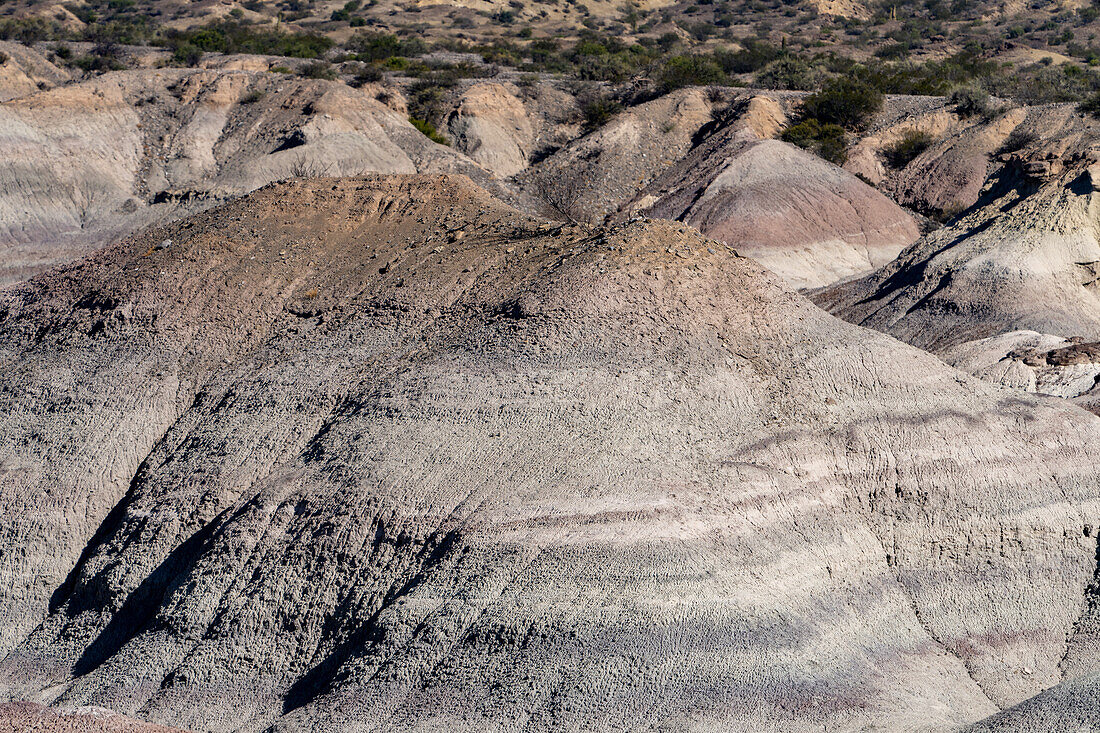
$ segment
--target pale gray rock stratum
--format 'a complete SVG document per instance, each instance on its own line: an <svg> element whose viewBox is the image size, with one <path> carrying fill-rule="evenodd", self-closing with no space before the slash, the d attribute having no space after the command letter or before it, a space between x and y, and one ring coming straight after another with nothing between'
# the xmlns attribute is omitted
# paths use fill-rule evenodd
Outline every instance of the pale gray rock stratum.
<svg viewBox="0 0 1100 733"><path fill-rule="evenodd" d="M1100 270L1100 246L1096 234L1096 167L1084 169L1087 159L1052 176L1036 180L1011 167L989 185L986 199L960 220L919 240L895 260L865 277L821 289L813 298L827 310L849 321L881 330L925 349L942 351L968 341L992 337L1012 331L1027 330L1064 337L1080 336L1092 341L1100 340L1100 299L1097 287Z"/></svg>
<svg viewBox="0 0 1100 733"><path fill-rule="evenodd" d="M23 279L49 266L69 262L114 238L154 222L181 216L286 177L380 173L464 173L492 186L487 174L467 157L431 141L411 126L404 115L375 98L380 90L357 90L340 83L243 70L164 69L112 72L83 82L20 97L0 105L0 238L0 283ZM241 66L240 59L229 58L226 66Z"/></svg>
<svg viewBox="0 0 1100 733"><path fill-rule="evenodd" d="M1100 343L1088 342L1081 338L1068 339L1032 331L1013 331L1002 335L963 343L941 352L940 356L948 363L991 382L1018 389L1070 399L1093 412L1100 412Z"/></svg>
<svg viewBox="0 0 1100 733"><path fill-rule="evenodd" d="M29 731L44 733L184 733L176 729L148 723L121 715L106 709L93 707L59 710L28 702L0 704L0 733L25 733Z"/></svg>
<svg viewBox="0 0 1100 733"><path fill-rule="evenodd" d="M909 213L852 174L788 143L766 138L780 126L768 124L770 120L782 121L783 115L775 101L758 96L735 107L690 153L655 179L624 208L627 212L683 221L699 229L704 234L734 246L739 253L753 258L797 288L818 287L863 274L889 262L921 235L918 223Z"/></svg>
<svg viewBox="0 0 1100 733"><path fill-rule="evenodd" d="M605 228L559 227L518 215L460 177L397 176L283 183L109 247L79 264L0 291L0 696L70 709L88 704L191 730L623 730L953 729L1068 684L1097 664L1096 538L1100 521L1100 420L1072 405L989 386L885 335L840 322L789 290L751 260L674 222L634 222Z"/></svg>
<svg viewBox="0 0 1100 733"><path fill-rule="evenodd" d="M927 235L885 266L861 278L827 287L813 294L816 302L846 320L890 333L903 340L938 353L967 342L999 336L1014 331L1032 331L1064 338L1081 337L1089 341L1100 341L1100 243L1097 236L1097 190L1100 185L1100 122L1080 116L1070 104L1026 109L1026 117L1013 128L994 170L973 207L950 225Z"/></svg>

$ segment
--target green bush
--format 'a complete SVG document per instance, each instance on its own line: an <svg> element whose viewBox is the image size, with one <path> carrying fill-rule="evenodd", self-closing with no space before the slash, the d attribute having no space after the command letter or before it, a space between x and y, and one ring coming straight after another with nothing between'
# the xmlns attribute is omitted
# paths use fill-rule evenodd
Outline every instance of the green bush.
<svg viewBox="0 0 1100 733"><path fill-rule="evenodd" d="M299 70L299 75L303 77L313 79L334 80L338 77L336 71L329 62L321 61L316 61L305 65Z"/></svg>
<svg viewBox="0 0 1100 733"><path fill-rule="evenodd" d="M956 113L965 118L975 116L986 117L992 115L993 109L989 94L980 88L971 86L956 88L949 96L948 102L955 107Z"/></svg>
<svg viewBox="0 0 1100 733"><path fill-rule="evenodd" d="M173 45L189 44L207 52L238 53L284 56L302 58L318 58L334 45L333 41L321 35L308 33L287 33L273 29L259 30L235 21L222 20L199 28L184 30L173 30L168 32L168 40Z"/></svg>
<svg viewBox="0 0 1100 733"><path fill-rule="evenodd" d="M427 46L419 39L412 39L404 40L393 34L369 33L358 33L350 38L344 45L348 51L355 54L359 61L383 61L395 56L412 57L424 54L427 50Z"/></svg>
<svg viewBox="0 0 1100 733"><path fill-rule="evenodd" d="M352 79L351 84L354 87L359 87L369 83L377 83L384 80L385 74L381 68L376 65L371 64L363 67Z"/></svg>
<svg viewBox="0 0 1100 733"><path fill-rule="evenodd" d="M701 86L721 83L727 80L725 74L715 61L706 57L698 56L679 55L672 57L665 61L658 75L658 80L662 88L667 91L689 86Z"/></svg>
<svg viewBox="0 0 1100 733"><path fill-rule="evenodd" d="M823 72L819 69L796 57L786 56L772 62L756 75L756 83L764 88L773 89L813 90L820 87L823 79Z"/></svg>
<svg viewBox="0 0 1100 733"><path fill-rule="evenodd" d="M889 165L895 168L902 168L923 152L934 142L934 138L926 132L915 130L910 130L892 145L884 149L883 153Z"/></svg>
<svg viewBox="0 0 1100 733"><path fill-rule="evenodd" d="M449 141L441 134L437 130L431 122L411 116L409 120L412 125L423 134L434 142L444 145L449 145Z"/></svg>
<svg viewBox="0 0 1100 733"><path fill-rule="evenodd" d="M743 48L737 52L720 49L714 52L715 60L726 73L736 74L756 72L783 55L782 49L765 41L753 39L745 39L742 43Z"/></svg>
<svg viewBox="0 0 1100 733"><path fill-rule="evenodd" d="M196 67L200 62L203 55L203 50L193 44L187 43L181 43L173 49L172 61L174 64L189 67Z"/></svg>
<svg viewBox="0 0 1100 733"><path fill-rule="evenodd" d="M101 72L121 70L127 67L111 55L102 55L93 53L88 55L83 56L74 60L73 65L87 72Z"/></svg>
<svg viewBox="0 0 1100 733"><path fill-rule="evenodd" d="M580 106L583 119L583 131L587 133L595 130L605 125L622 109L622 105L611 96L601 93L594 93L580 100Z"/></svg>
<svg viewBox="0 0 1100 733"><path fill-rule="evenodd" d="M841 166L847 159L847 149L845 131L841 126L833 123L822 123L815 119L807 119L786 129L780 137L785 141L816 153L821 157Z"/></svg>
<svg viewBox="0 0 1100 733"><path fill-rule="evenodd" d="M1079 110L1094 117L1100 118L1100 92L1095 92L1085 100L1079 104Z"/></svg>
<svg viewBox="0 0 1100 733"><path fill-rule="evenodd" d="M864 129L869 120L880 110L883 102L883 94L868 84L854 79L834 79L827 83L822 90L810 95L804 99L801 112L803 120L813 119L824 125L836 125L848 130L858 131Z"/></svg>

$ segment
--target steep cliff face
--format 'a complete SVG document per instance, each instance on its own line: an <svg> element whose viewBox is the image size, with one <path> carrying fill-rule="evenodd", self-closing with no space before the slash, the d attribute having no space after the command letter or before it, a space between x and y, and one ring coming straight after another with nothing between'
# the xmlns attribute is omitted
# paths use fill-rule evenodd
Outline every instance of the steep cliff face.
<svg viewBox="0 0 1100 733"><path fill-rule="evenodd" d="M483 730L489 727L780 730L817 725L945 728L977 721L1074 676L1097 660L1089 639L1100 511L1100 422L1083 410L1026 395L1009 396L884 335L839 322L791 292L756 264L676 223L637 222L605 228L560 227L521 216L459 177L396 176L285 183L109 247L82 264L0 292L0 589L2 695L69 706L94 705L194 730Z"/></svg>

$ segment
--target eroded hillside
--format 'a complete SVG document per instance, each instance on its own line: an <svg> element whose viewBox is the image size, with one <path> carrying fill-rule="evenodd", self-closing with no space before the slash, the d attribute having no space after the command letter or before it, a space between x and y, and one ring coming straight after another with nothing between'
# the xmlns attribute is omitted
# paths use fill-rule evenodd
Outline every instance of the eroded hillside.
<svg viewBox="0 0 1100 733"><path fill-rule="evenodd" d="M977 721L1053 688L1068 691L1096 663L1095 572L1100 494L1097 418L1067 404L1003 391L957 372L926 353L826 315L753 262L675 222L633 222L606 227L552 224L510 210L462 177L373 176L274 184L224 206L143 232L76 265L0 291L0 430L0 536L2 695L65 706L94 705L193 730L483 729L494 724L533 730L639 728L785 730L818 726L947 729Z"/></svg>

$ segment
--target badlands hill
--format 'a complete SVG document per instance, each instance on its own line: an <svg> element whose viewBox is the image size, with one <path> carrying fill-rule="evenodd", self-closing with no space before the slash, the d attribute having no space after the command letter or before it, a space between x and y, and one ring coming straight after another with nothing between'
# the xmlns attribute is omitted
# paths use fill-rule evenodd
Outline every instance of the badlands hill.
<svg viewBox="0 0 1100 733"><path fill-rule="evenodd" d="M1012 131L1005 151L974 205L954 223L921 239L888 265L864 277L822 290L814 298L830 311L850 321L882 330L923 348L939 351L973 340L1017 330L1029 330L1064 337L1082 336L1094 341L1100 338L1100 303L1096 291L1100 246L1097 239L1095 203L1100 168L1093 167L1100 157L1097 122L1084 118L1071 104L1020 110L1022 119Z"/></svg>
<svg viewBox="0 0 1100 733"><path fill-rule="evenodd" d="M818 287L868 272L890 260L920 236L919 225L911 214L847 171L775 138L788 122L787 112L797 101L798 96L688 88L627 109L602 128L581 137L516 176L516 183L535 199L550 202L549 212L585 221L623 220L640 215L685 222L760 262L795 287Z"/></svg>
<svg viewBox="0 0 1100 733"><path fill-rule="evenodd" d="M732 106L725 117L697 134L697 143L688 154L643 189L626 208L649 216L686 222L706 235L735 246L740 254L752 257L795 287L817 287L866 273L891 260L920 234L918 222L898 205L850 173L792 145L772 139L788 121L778 102L766 96L753 96Z"/></svg>
<svg viewBox="0 0 1100 733"><path fill-rule="evenodd" d="M409 124L402 97L373 84L358 90L341 83L269 73L261 56L225 60L230 68L115 71L86 81L23 96L0 105L0 277L0 283L21 279L52 265L67 262L115 238L157 221L174 218L287 177L371 173L461 172L493 187L491 175L461 153L432 142Z"/></svg>
<svg viewBox="0 0 1100 733"><path fill-rule="evenodd" d="M451 89L439 105L449 146L436 144L408 123L408 100L399 85L368 84L359 90L337 81L306 79L267 71L273 60L255 55L218 58L217 68L120 71L0 102L0 121L8 125L0 143L0 243L0 283L13 282L74 259L141 227L185 216L289 176L462 172L529 213L590 222L644 215L681 220L757 259L796 287L818 286L865 273L888 260L920 234L913 216L846 171L775 139L798 97L731 90L682 89L623 110L598 129L587 131L579 123L581 102L562 82L520 83L506 78L466 82Z"/></svg>
<svg viewBox="0 0 1100 733"><path fill-rule="evenodd" d="M0 291L0 570L0 695L67 708L92 705L191 730L613 730L954 729L1021 704L1096 719L1096 696L1081 695L1099 655L1095 567L1100 516L1100 421L1063 402L1000 391L888 336L841 322L792 292L751 260L675 222L639 221L599 228L546 223L511 210L462 177L397 176L285 182L115 244L70 267Z"/></svg>

